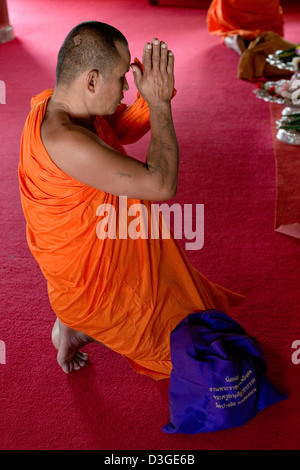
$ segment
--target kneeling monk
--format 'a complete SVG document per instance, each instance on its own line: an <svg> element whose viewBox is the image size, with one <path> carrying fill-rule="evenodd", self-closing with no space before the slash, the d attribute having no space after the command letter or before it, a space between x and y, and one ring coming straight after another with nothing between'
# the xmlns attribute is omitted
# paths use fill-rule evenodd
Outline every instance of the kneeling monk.
<svg viewBox="0 0 300 470"><path fill-rule="evenodd" d="M84 366L87 356L79 350L86 342L95 341L103 344L124 356L135 370L157 379L168 378L172 369L170 350L170 333L188 315L199 310L216 309L227 311L230 305L237 305L242 301L242 297L210 282L192 266L174 238L152 237L130 237L120 222L119 203L122 196L126 196L128 215L133 204L143 204L151 214L151 201L169 200L176 194L179 156L177 141L172 122L171 101L174 90L174 56L165 43L155 38L144 46L142 70L132 63L126 38L115 28L100 22L85 22L75 27L67 36L59 52L57 65L55 89L44 91L32 99L31 108L22 136L19 176L22 205L27 223L27 239L29 247L46 278L51 305L57 317L53 330L53 342L58 350L57 359L65 373ZM127 155L123 147L140 139L151 128L151 139L145 163ZM99 216L105 216L105 208L115 208L116 236L99 236ZM122 103L124 93L128 88L126 75L131 65L138 92L136 102L128 107Z"/></svg>

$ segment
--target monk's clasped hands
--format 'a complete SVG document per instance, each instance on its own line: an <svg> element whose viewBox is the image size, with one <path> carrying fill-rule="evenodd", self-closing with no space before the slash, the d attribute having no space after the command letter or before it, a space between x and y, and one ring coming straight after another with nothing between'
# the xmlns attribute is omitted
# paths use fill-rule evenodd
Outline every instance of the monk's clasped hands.
<svg viewBox="0 0 300 470"><path fill-rule="evenodd" d="M147 42L144 47L143 54L143 73L136 65L132 64L132 69L134 76L135 85L149 106L158 106L164 103L169 103L173 95L174 87L174 54L169 50L167 45L164 41L160 41L155 37L151 43Z"/></svg>

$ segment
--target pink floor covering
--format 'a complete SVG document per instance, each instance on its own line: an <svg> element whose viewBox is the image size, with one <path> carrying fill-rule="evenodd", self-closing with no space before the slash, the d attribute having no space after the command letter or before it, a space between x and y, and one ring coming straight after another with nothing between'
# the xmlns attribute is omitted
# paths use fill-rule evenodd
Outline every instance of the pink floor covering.
<svg viewBox="0 0 300 470"><path fill-rule="evenodd" d="M2 343L0 362L0 449L13 449L77 449L236 450L300 449L300 365L292 361L292 343L300 338L299 306L300 302L300 240L278 233L274 230L276 191L276 176L269 104L257 99L252 92L254 85L236 78L238 56L222 45L219 39L208 35L205 22L206 9L175 6L151 7L146 0L76 0L8 0L9 12L16 39L0 46L0 79L6 83L6 104L0 105L0 219L1 223L0 308L0 339ZM128 39L132 55L141 58L143 43L155 36L166 41L175 54L177 94L173 101L174 120L181 152L179 187L175 202L182 204L205 204L205 241L202 249L186 252L194 265L208 278L246 296L243 306L232 310L231 316L262 344L267 361L269 377L290 399L266 409L243 427L211 434L185 435L166 435L160 429L169 420L168 397L168 381L157 382L135 373L121 356L101 346L87 345L91 360L83 370L65 376L58 366L50 337L55 316L49 305L45 281L26 244L24 219L20 203L17 174L20 136L29 109L31 96L54 86L56 55L65 36L76 23L91 19L107 22L119 28ZM299 43L300 3L286 4L286 39ZM148 135L136 145L128 147L127 151L138 158L145 158L149 140ZM126 97L128 104L135 98L134 85L130 77L131 88Z"/></svg>

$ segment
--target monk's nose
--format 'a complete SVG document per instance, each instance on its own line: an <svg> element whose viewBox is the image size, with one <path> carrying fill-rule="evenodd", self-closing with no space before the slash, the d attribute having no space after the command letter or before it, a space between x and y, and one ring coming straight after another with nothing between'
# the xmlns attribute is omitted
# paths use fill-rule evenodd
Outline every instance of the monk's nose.
<svg viewBox="0 0 300 470"><path fill-rule="evenodd" d="M123 85L123 91L127 91L129 89L129 85L127 80L125 77Z"/></svg>

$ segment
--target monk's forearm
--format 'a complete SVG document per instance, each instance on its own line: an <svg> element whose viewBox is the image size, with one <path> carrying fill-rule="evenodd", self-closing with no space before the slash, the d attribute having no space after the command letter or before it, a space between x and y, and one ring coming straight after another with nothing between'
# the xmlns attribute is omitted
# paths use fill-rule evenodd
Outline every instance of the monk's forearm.
<svg viewBox="0 0 300 470"><path fill-rule="evenodd" d="M153 182L160 187L162 191L166 193L171 198L176 194L178 175L179 153L178 145L176 135L174 129L170 103L163 103L159 106L153 107L149 106L150 111L151 133L151 138L146 163L149 173L153 178Z"/></svg>

